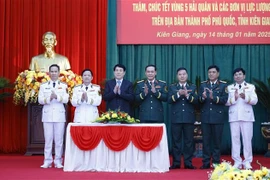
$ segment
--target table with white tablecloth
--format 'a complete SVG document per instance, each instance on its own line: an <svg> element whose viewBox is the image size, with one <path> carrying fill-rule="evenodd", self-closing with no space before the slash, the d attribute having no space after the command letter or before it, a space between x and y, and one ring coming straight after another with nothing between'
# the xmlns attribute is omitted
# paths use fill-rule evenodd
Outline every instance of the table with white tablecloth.
<svg viewBox="0 0 270 180"><path fill-rule="evenodd" d="M94 123L90 124L74 123L69 123L67 127L66 136L65 156L64 161L64 171L94 171L117 172L165 172L169 171L169 164L170 166L169 158L166 128L165 124L104 124Z"/></svg>

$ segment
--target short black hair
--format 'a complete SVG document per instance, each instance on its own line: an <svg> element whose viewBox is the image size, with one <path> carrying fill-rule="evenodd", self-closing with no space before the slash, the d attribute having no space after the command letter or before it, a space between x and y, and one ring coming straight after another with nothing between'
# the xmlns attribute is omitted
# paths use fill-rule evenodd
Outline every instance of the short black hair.
<svg viewBox="0 0 270 180"><path fill-rule="evenodd" d="M242 72L245 76L245 70L242 68L237 68L233 71L233 75L237 72L243 71Z"/></svg>
<svg viewBox="0 0 270 180"><path fill-rule="evenodd" d="M182 70L185 70L188 75L187 69L183 67L181 67L177 69L177 73Z"/></svg>
<svg viewBox="0 0 270 180"><path fill-rule="evenodd" d="M154 67L155 71L157 70L156 66L152 64L149 65L148 64L145 68L145 72L147 68L150 67Z"/></svg>
<svg viewBox="0 0 270 180"><path fill-rule="evenodd" d="M50 72L52 67L57 67L58 71L60 71L60 67L56 64L53 64L49 66L49 72Z"/></svg>
<svg viewBox="0 0 270 180"><path fill-rule="evenodd" d="M115 72L116 67L122 68L125 72L126 71L126 67L124 65L120 64L116 64L113 69Z"/></svg>
<svg viewBox="0 0 270 180"><path fill-rule="evenodd" d="M212 65L208 67L208 72L209 70L210 69L215 68L217 71L218 73L220 71L219 67L215 65Z"/></svg>
<svg viewBox="0 0 270 180"><path fill-rule="evenodd" d="M93 75L92 71L88 68L87 68L83 70L81 74L82 77L84 73L84 72L89 71L91 73L92 77Z"/></svg>

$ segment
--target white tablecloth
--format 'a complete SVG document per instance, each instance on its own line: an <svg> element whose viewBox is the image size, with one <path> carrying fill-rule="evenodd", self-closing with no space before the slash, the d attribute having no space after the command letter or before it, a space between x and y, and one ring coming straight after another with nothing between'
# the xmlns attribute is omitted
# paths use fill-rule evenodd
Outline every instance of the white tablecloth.
<svg viewBox="0 0 270 180"><path fill-rule="evenodd" d="M159 145L154 149L148 152L141 151L132 144L132 141L127 148L122 151L118 152L113 151L108 148L102 140L94 150L88 151L83 151L78 148L74 143L70 134L70 130L71 126L114 126L114 124L96 124L69 123L67 127L66 136L66 145L64 163L64 171L96 171L119 172L165 172L169 171L169 164L170 166L168 149L166 128L165 124L133 124L131 125L121 124L121 126L142 126L146 127L163 126L163 133L162 138ZM116 125L119 126L119 124Z"/></svg>

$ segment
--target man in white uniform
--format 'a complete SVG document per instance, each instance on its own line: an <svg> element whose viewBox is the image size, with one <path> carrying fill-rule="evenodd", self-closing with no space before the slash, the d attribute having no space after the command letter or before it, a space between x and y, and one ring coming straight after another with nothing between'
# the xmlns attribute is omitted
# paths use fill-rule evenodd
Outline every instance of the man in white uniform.
<svg viewBox="0 0 270 180"><path fill-rule="evenodd" d="M54 64L49 67L49 72L51 80L41 85L38 96L38 102L43 105L42 114L42 118L44 133L45 140L44 155L44 162L41 168L48 168L52 166L53 159L52 155L52 151L53 139L55 144L55 155L54 164L56 168L63 168L62 162L63 146L63 139L65 127L66 117L65 109L64 104L68 102L69 96L67 92L67 84L63 83L58 80L60 68L57 64Z"/></svg>
<svg viewBox="0 0 270 180"><path fill-rule="evenodd" d="M76 86L73 90L73 94L71 102L74 107L76 107L74 118L74 122L83 123L88 123L92 122L98 118L99 116L98 109L97 107L101 104L102 96L101 98L100 86L91 83L92 79L93 79L92 72L90 69L86 69L82 71L82 74L83 84Z"/></svg>
<svg viewBox="0 0 270 180"><path fill-rule="evenodd" d="M251 163L253 159L252 150L253 125L254 120L255 122L254 115L252 105L256 105L258 99L255 90L255 86L246 82L245 81L245 70L242 68L238 68L233 71L233 74L235 83L228 86L228 90L229 96L226 105L229 106L229 118L231 134L232 148L232 158L234 161L234 167L239 169L243 167L245 169L252 169ZM243 149L244 158L243 162L240 155L241 143L240 138L240 134L242 135Z"/></svg>

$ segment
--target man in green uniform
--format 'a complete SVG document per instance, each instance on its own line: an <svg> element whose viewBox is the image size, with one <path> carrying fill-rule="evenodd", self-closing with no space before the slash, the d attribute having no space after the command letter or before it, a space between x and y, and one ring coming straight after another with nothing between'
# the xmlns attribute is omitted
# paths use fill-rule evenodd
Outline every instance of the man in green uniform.
<svg viewBox="0 0 270 180"><path fill-rule="evenodd" d="M163 111L163 106L162 101L167 101L167 91L166 82L159 80L156 79L156 73L157 75L156 66L154 65L149 65L145 67L145 74L147 78L146 80L142 80L137 82L137 85L135 95L135 100L140 103L139 112L139 118L141 123L162 123L164 122Z"/></svg>
<svg viewBox="0 0 270 180"><path fill-rule="evenodd" d="M171 105L171 120L172 142L173 146L172 149L173 163L170 169L176 169L181 167L181 153L184 157L184 169L197 169L192 164L192 160L194 148L193 136L194 132L194 123L196 118L195 115L195 106L198 102L198 98L195 85L187 83L188 75L186 68L180 67L177 71L177 76L178 82L170 85L169 90L168 101ZM181 144L184 146L183 151ZM182 134L183 136L183 142L182 139Z"/></svg>
<svg viewBox="0 0 270 180"><path fill-rule="evenodd" d="M208 67L208 80L201 83L199 94L199 99L202 105L201 108L202 134L203 132L203 165L199 168L204 169L209 169L210 167L211 153L212 155L212 164L220 164L220 158L221 152L220 152L222 136L224 123L224 109L228 98L227 87L227 83L218 79L219 75L219 66L213 65ZM213 141L213 149L212 154L210 149L211 145L211 141Z"/></svg>

